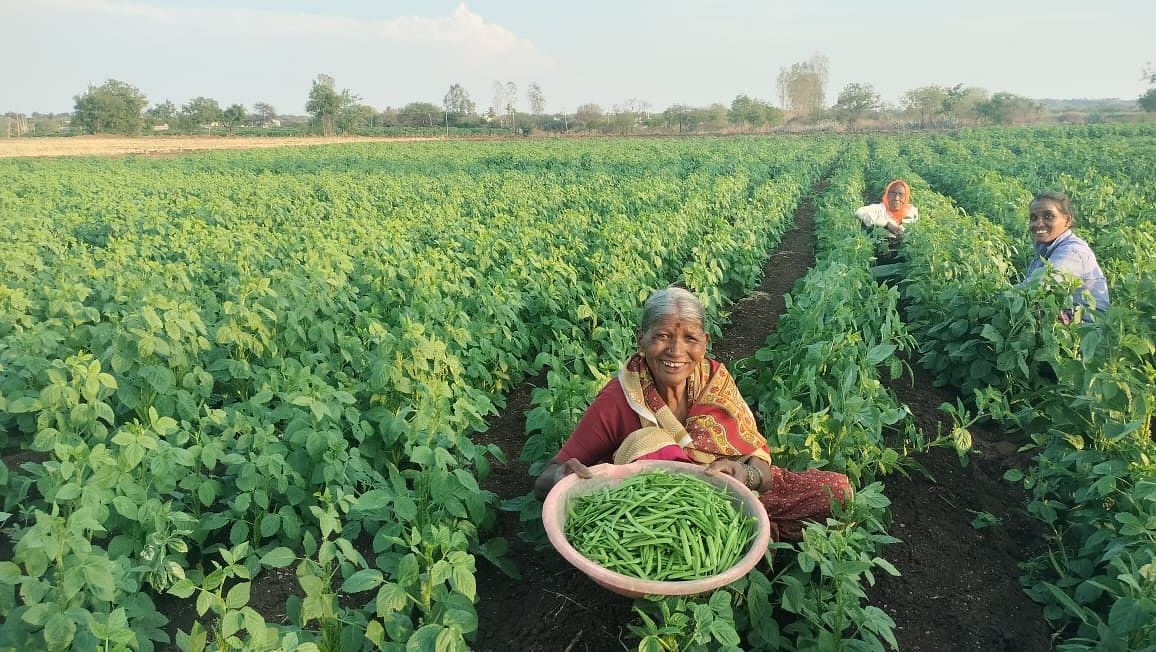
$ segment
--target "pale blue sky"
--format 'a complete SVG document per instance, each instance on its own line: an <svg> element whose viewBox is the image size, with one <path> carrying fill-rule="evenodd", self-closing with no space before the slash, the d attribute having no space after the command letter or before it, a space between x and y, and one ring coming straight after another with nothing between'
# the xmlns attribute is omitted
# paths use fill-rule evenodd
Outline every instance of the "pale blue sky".
<svg viewBox="0 0 1156 652"><path fill-rule="evenodd" d="M519 109L526 110L525 90L532 81L541 85L550 112L570 111L589 101L608 109L636 98L659 111L677 102L698 106L730 101L740 92L778 104L775 80L780 69L820 52L830 60L829 104L847 82L871 83L887 102L897 103L904 92L920 85L961 83L1038 98L1137 98L1148 86L1140 77L1145 64L1156 61L1156 2L1145 0L974 0L964 3L898 1L810 0L769 1L739 0L572 0L562 3L540 1L448 0L373 2L366 0L0 0L0 60L6 63L0 91L0 112L59 112L72 110L73 96L112 77L137 86L152 104L170 100L179 105L198 95L214 98L221 104L269 102L281 113L302 113L312 78L324 72L378 109L420 100L440 104L450 84L461 83L481 110L490 105L494 80L513 81L519 89Z"/></svg>

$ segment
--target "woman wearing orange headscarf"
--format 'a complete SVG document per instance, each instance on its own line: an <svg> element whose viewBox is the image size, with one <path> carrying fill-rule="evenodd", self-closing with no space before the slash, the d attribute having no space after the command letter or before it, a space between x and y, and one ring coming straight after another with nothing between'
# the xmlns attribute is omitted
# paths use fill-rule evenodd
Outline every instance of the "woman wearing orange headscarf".
<svg viewBox="0 0 1156 652"><path fill-rule="evenodd" d="M881 202L867 205L856 210L855 214L863 223L867 227L881 227L886 229L893 240L901 238L905 230L904 223L909 224L918 220L918 210L911 202L909 185L903 180L897 179L890 182L885 188Z"/></svg>

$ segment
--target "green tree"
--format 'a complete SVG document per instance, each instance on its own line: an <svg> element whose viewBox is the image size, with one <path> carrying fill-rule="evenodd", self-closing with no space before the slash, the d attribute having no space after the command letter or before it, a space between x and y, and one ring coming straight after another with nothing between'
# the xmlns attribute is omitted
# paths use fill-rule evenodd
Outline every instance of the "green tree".
<svg viewBox="0 0 1156 652"><path fill-rule="evenodd" d="M1144 112L1156 112L1156 86L1154 86L1138 99L1139 105Z"/></svg>
<svg viewBox="0 0 1156 652"><path fill-rule="evenodd" d="M271 104L263 102L257 102L253 107L256 114L260 119L262 123L267 125L272 123L272 121L277 119L277 113L275 109Z"/></svg>
<svg viewBox="0 0 1156 652"><path fill-rule="evenodd" d="M772 126L782 121L782 111L764 101L740 93L732 102L728 115L728 119L731 124L739 125L744 124L756 129L766 126Z"/></svg>
<svg viewBox="0 0 1156 652"><path fill-rule="evenodd" d="M696 119L703 129L710 131L716 131L724 129L727 126L729 113L727 107L720 103L713 103L707 107L696 110L697 115Z"/></svg>
<svg viewBox="0 0 1156 652"><path fill-rule="evenodd" d="M313 118L315 127L323 136L332 136L336 134L337 124L337 118L343 105L343 97L335 89L335 83L332 77L321 73L313 82L306 104L306 110Z"/></svg>
<svg viewBox="0 0 1156 652"><path fill-rule="evenodd" d="M977 107L977 111L984 117L995 124L1005 125L1025 122L1032 117L1039 115L1044 110L1042 105L1027 98L1006 92L1000 92L992 95L990 99L982 103Z"/></svg>
<svg viewBox="0 0 1156 652"><path fill-rule="evenodd" d="M587 103L578 106L575 115L575 122L577 128L585 130L594 130L599 129L605 120L605 115L601 106L594 103Z"/></svg>
<svg viewBox="0 0 1156 652"><path fill-rule="evenodd" d="M374 126L377 121L378 113L372 106L360 103L360 98L353 96L348 96L339 113L336 124L338 132L344 134L356 132L361 129Z"/></svg>
<svg viewBox="0 0 1156 652"><path fill-rule="evenodd" d="M853 129L862 120L877 113L882 106L882 100L871 84L849 83L843 88L838 97L834 108L836 118Z"/></svg>
<svg viewBox="0 0 1156 652"><path fill-rule="evenodd" d="M177 120L177 107L170 101L166 101L156 105L145 111L145 117L149 125L153 126L164 125L173 126Z"/></svg>
<svg viewBox="0 0 1156 652"><path fill-rule="evenodd" d="M147 104L147 99L136 87L121 81L110 79L98 87L90 85L85 93L74 97L74 112L72 125L89 134L102 133L136 134L143 126L142 112Z"/></svg>
<svg viewBox="0 0 1156 652"><path fill-rule="evenodd" d="M944 102L944 112L959 124L977 124L981 118L978 107L989 99L988 93L985 89L958 84L947 91L947 96Z"/></svg>
<svg viewBox="0 0 1156 652"><path fill-rule="evenodd" d="M677 130L677 133L683 133L693 131L697 125L691 123L691 116L693 112L694 108L683 104L674 104L667 108L663 113L665 125L669 129Z"/></svg>
<svg viewBox="0 0 1156 652"><path fill-rule="evenodd" d="M225 109L222 116L225 123L231 130L245 121L248 115L245 107L240 104L233 104Z"/></svg>
<svg viewBox="0 0 1156 652"><path fill-rule="evenodd" d="M901 103L904 108L917 116L921 127L925 128L934 126L937 118L944 114L949 92L946 88L934 85L929 85L910 90L905 93Z"/></svg>
<svg viewBox="0 0 1156 652"><path fill-rule="evenodd" d="M1149 67L1144 69L1144 75L1148 82L1153 85L1147 92L1138 99L1139 106L1146 112L1156 112L1156 71Z"/></svg>
<svg viewBox="0 0 1156 652"><path fill-rule="evenodd" d="M180 120L184 129L191 130L201 127L207 127L211 130L213 125L222 121L224 117L223 112L218 102L214 99L203 97L196 97L182 106L180 113Z"/></svg>
<svg viewBox="0 0 1156 652"><path fill-rule="evenodd" d="M398 114L399 124L411 127L436 127L442 125L443 115L443 109L430 102L412 102L402 107Z"/></svg>

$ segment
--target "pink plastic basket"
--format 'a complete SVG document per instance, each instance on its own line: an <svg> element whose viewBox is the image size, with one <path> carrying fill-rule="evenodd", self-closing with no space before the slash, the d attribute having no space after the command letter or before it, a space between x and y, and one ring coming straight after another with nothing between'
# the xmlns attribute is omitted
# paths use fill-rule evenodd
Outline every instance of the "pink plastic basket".
<svg viewBox="0 0 1156 652"><path fill-rule="evenodd" d="M707 476L704 467L683 462L665 461L642 461L623 465L603 464L591 467L592 478L584 479L572 474L565 477L555 485L545 499L542 510L542 520L551 543L566 560L604 588L627 597L638 597L646 595L695 595L709 592L738 580L751 571L763 556L770 541L770 526L768 517L757 496L738 481L726 475ZM624 479L642 471L655 469L690 474L728 491L741 506L742 511L756 519L756 536L747 553L732 567L715 575L690 581L655 581L632 577L606 569L578 552L567 540L564 533L569 500L621 483Z"/></svg>

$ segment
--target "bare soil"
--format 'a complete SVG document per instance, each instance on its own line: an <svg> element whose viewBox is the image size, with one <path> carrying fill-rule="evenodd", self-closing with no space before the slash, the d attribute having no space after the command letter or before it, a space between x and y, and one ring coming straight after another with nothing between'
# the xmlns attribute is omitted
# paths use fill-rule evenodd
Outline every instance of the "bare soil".
<svg viewBox="0 0 1156 652"><path fill-rule="evenodd" d="M365 142L387 142L437 139L418 137L253 137L229 136L157 136L140 137L86 136L0 139L0 158L21 157L99 156L148 155L171 155L210 150L264 148L294 146L308 146Z"/></svg>

